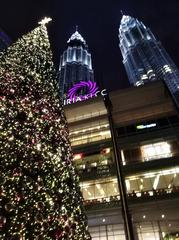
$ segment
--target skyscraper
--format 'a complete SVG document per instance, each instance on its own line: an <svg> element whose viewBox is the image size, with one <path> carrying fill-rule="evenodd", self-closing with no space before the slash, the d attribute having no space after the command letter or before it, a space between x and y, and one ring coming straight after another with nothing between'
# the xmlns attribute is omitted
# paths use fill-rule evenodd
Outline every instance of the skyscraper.
<svg viewBox="0 0 179 240"><path fill-rule="evenodd" d="M94 81L94 75L92 67L91 55L88 51L88 47L85 40L84 39L78 31L76 28L75 34L74 32L67 42L67 48L63 53L61 56L59 68L59 75L60 95L63 96L73 85L73 84L77 83L81 81Z"/></svg>
<svg viewBox="0 0 179 240"><path fill-rule="evenodd" d="M129 80L132 85L137 86L145 84L145 83L157 80L164 80L176 103L179 108L179 70L174 63L162 45L155 37L149 28L148 28L140 21L130 16L123 15L120 26L119 31L119 39L120 43L119 46L121 50L123 61Z"/></svg>
<svg viewBox="0 0 179 240"><path fill-rule="evenodd" d="M1 51L10 45L11 42L8 36L0 29L0 51Z"/></svg>

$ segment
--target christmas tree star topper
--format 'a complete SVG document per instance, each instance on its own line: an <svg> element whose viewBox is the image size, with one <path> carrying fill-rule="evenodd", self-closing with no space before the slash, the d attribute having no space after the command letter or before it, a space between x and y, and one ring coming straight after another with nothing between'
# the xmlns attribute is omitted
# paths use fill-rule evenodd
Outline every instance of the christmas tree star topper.
<svg viewBox="0 0 179 240"><path fill-rule="evenodd" d="M53 18L48 17L44 17L40 22L37 22L41 25L44 25L53 20L51 19Z"/></svg>

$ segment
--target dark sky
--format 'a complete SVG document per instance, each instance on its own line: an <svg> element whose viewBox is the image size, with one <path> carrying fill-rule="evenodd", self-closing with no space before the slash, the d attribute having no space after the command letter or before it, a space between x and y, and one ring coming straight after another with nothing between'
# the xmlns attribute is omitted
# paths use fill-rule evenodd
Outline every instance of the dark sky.
<svg viewBox="0 0 179 240"><path fill-rule="evenodd" d="M122 62L122 59L118 45L118 30L121 17L120 10L122 9L124 13L135 17L143 21L145 25L149 27L157 38L161 41L163 45L178 67L179 67L179 0L92 0L87 1L83 0L43 0L3 0L0 5L0 26L9 36L14 41L37 26L37 22L45 16L49 16L53 18L53 22L48 25L49 34L53 52L56 67L58 68L59 58L66 46L66 42L70 36L75 30L75 26L79 25L79 31L85 39L92 55L93 67L95 72L95 76L98 81L103 80L104 86L111 90L128 86L128 82Z"/></svg>

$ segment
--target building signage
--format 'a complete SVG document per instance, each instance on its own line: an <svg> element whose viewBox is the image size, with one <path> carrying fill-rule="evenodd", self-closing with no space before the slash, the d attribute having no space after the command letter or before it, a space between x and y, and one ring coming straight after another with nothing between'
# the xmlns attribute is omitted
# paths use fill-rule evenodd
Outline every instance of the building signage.
<svg viewBox="0 0 179 240"><path fill-rule="evenodd" d="M71 88L68 91L66 95L66 99L64 99L64 105L68 105L74 103L83 101L96 97L100 95L103 96L107 95L107 89L99 90L99 88L96 83L96 82L89 81L85 82L86 81L80 81L80 82L76 84ZM80 92L85 92L84 94L80 94Z"/></svg>
<svg viewBox="0 0 179 240"><path fill-rule="evenodd" d="M152 123L150 124L142 125L138 125L135 127L139 130L143 129L156 127L158 125L156 123Z"/></svg>

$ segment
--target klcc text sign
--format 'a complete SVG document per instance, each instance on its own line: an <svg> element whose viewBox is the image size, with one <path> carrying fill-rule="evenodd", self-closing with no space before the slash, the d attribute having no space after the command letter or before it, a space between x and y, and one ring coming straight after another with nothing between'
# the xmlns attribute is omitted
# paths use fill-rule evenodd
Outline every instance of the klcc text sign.
<svg viewBox="0 0 179 240"><path fill-rule="evenodd" d="M100 91L98 85L97 87L96 82L89 81L85 82L86 81L82 81L76 84L68 91L66 95L66 99L64 99L64 105L68 105L74 103L84 101L100 95L103 96L107 95L107 91L108 90L104 89ZM82 90L83 90L84 88L86 93L83 95L79 95L78 93Z"/></svg>

